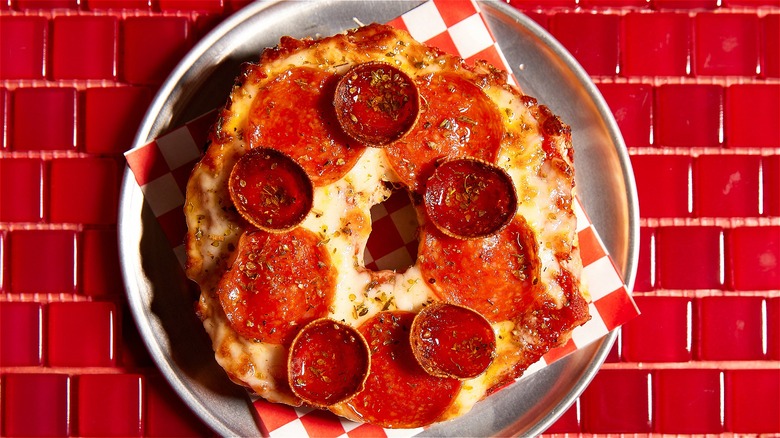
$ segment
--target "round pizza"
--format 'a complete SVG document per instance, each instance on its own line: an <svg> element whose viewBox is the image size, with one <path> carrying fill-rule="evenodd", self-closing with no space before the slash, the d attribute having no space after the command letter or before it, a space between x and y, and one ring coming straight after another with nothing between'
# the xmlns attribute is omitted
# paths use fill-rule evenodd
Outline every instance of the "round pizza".
<svg viewBox="0 0 780 438"><path fill-rule="evenodd" d="M516 379L549 350L567 342L573 329L588 320L588 297L580 283L581 269L573 202L575 190L571 129L546 107L507 83L507 73L484 62L471 63L413 40L408 33L388 26L373 24L321 39L282 38L278 46L264 51L257 62L245 64L210 134L208 149L188 180L185 206L187 275L201 287L197 311L212 341L216 359L232 380L269 401L325 409L344 417L389 428L419 427L461 416L480 400ZM364 252L372 227L370 208L386 200L394 190L405 190L417 213L419 250L413 265L403 270L366 269Z"/></svg>

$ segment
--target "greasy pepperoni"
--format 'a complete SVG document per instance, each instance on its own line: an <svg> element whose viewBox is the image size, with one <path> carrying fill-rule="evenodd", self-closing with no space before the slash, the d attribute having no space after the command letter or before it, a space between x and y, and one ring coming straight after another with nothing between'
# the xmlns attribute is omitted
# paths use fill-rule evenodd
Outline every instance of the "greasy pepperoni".
<svg viewBox="0 0 780 438"><path fill-rule="evenodd" d="M421 112L418 122L408 135L385 148L392 166L403 182L416 191L421 192L425 181L431 174L438 159L471 156L489 162L495 162L503 133L503 126L498 108L478 86L454 74L438 73L417 80L421 101Z"/></svg>
<svg viewBox="0 0 780 438"><path fill-rule="evenodd" d="M368 342L371 353L371 370L364 390L346 403L364 420L385 427L407 428L424 426L433 422L449 407L461 386L460 381L456 379L436 377L429 374L417 363L411 350L409 335L411 325L415 315L411 312L397 311L387 311L379 313L364 323L359 329Z"/></svg>
<svg viewBox="0 0 780 438"><path fill-rule="evenodd" d="M276 344L289 344L300 327L312 320L326 315L334 294L336 282L336 274L330 263L329 255L314 233L299 227L285 233L268 233L258 230L245 232L240 239L235 260L218 285L217 294L230 324L243 337Z"/></svg>
<svg viewBox="0 0 780 438"><path fill-rule="evenodd" d="M229 193L239 213L252 224L265 230L274 231L287 230L301 223L313 206L313 186L305 171L293 160L281 152L266 148L255 148L243 155L232 169L229 181Z"/></svg>
<svg viewBox="0 0 780 438"><path fill-rule="evenodd" d="M482 239L463 240L447 236L431 226L423 227L419 257L422 275L443 301L462 305L476 310L491 322L513 320L530 302L534 297L533 289L538 281L540 263L537 253L537 245L532 231L521 216L517 216L502 232Z"/></svg>
<svg viewBox="0 0 780 438"><path fill-rule="evenodd" d="M415 84L410 77L394 66L381 62L370 62L356 65L344 75L337 85L334 97L334 106L339 123L346 133L354 139L369 146L379 147L401 138L414 126L419 114L419 95Z"/></svg>
<svg viewBox="0 0 780 438"><path fill-rule="evenodd" d="M368 346L362 335L354 328L346 324L329 319L324 318L313 321L303 328L294 339L289 354L288 377L290 386L295 394L310 405L324 407L343 401L351 397L362 389L370 368L370 360Z"/></svg>
<svg viewBox="0 0 780 438"><path fill-rule="evenodd" d="M363 152L364 148L348 138L340 129L333 110L332 100L336 79L333 73L307 67L295 67L282 74L260 89L252 104L249 117L247 139L251 147L269 147L282 151L290 156L304 168L316 187L336 181L350 170Z"/></svg>
<svg viewBox="0 0 780 438"><path fill-rule="evenodd" d="M498 232L511 221L517 210L517 198L512 180L508 174L499 167L474 159L461 158L448 161L438 166L426 183L424 195L424 204L429 217L435 226L447 235L460 238L475 238L484 237Z"/></svg>
<svg viewBox="0 0 780 438"><path fill-rule="evenodd" d="M443 303L434 303L423 308L413 322L411 332L411 343L413 352L420 365L432 375L465 379L476 377L486 370L495 356L496 342L495 334L490 324L483 316L471 309L461 306Z"/></svg>

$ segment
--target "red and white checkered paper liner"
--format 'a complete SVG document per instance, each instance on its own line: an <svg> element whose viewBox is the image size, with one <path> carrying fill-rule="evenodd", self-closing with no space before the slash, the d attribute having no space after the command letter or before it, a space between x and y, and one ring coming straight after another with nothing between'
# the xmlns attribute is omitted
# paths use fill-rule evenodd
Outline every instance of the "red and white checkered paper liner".
<svg viewBox="0 0 780 438"><path fill-rule="evenodd" d="M144 195L147 204L157 219L174 252L183 266L185 257L183 242L186 228L182 210L186 183L192 168L199 159L215 116L212 111L142 146L129 151L124 155ZM578 199L574 208L578 221L578 233L584 268L583 280L592 298L590 305L591 321L573 331L571 340L565 345L549 352L526 372L527 376L575 350L601 338L639 313L617 269ZM389 22L393 26L407 30L417 40L460 56L468 61L483 59L494 65L503 65L509 73L509 67L475 2L465 1L430 0ZM324 411L304 408L294 408L257 399L254 403L260 428L269 436L355 437L372 436L407 437L418 433L420 429L383 429L377 426L351 422ZM391 269L412 264L417 254L416 221L413 208L404 194L398 192L385 202L372 208L372 232L365 253L368 269Z"/></svg>

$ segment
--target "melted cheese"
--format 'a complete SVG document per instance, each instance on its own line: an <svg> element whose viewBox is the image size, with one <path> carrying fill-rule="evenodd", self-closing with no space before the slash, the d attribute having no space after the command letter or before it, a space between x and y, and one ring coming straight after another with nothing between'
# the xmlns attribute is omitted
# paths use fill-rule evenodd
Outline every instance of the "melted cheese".
<svg viewBox="0 0 780 438"><path fill-rule="evenodd" d="M248 148L244 136L253 99L262 85L293 66L314 66L341 74L356 63L377 59L391 62L414 78L442 70L460 71L463 67L460 61L431 50L399 32L385 43L359 50L337 37L268 59L266 63L253 67L233 92L219 127L223 135L215 135L206 159L196 167L189 182L185 212L188 224L188 275L200 285L202 293L199 305L200 316L213 343L216 359L234 381L250 388L259 395L272 401L297 405L301 402L280 388L277 379L283 378L287 351L285 347L244 339L231 328L214 292L220 277L230 265L238 239L244 230L241 219L228 208L227 178L234 163ZM396 183L398 179L382 149L367 148L355 165L343 178L331 184L315 188L313 209L301 225L320 237L337 273L336 292L328 317L356 326L382 310L418 310L427 302L436 298L416 264L403 272L372 272L365 269L362 256L371 230L370 208L388 198L390 193L385 183ZM572 212L559 209L557 199L573 196L573 180L557 173L541 151L543 138L536 118L517 92L497 82L493 72L478 69L478 74L467 72L469 77L482 79L484 92L500 107L507 132L497 162L512 177L519 197L518 214L523 215L537 237L542 268L541 282L547 295L560 306L565 299L553 276L565 267L578 278L580 269L576 255L576 224ZM511 321L493 324L497 340L497 358L485 373L465 382L456 400L440 420L466 413L522 356L513 334L517 330ZM332 411L354 419L354 413L338 404ZM562 251L573 254L572 260L560 261L557 254Z"/></svg>

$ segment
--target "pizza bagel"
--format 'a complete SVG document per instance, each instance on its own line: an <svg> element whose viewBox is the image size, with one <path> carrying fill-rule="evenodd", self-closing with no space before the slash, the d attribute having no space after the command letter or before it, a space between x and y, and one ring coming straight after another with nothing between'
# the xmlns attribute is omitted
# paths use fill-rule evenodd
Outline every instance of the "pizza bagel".
<svg viewBox="0 0 780 438"><path fill-rule="evenodd" d="M278 46L264 50L257 61L245 64L210 133L208 149L189 177L184 210L187 222L186 273L201 290L196 310L213 344L216 359L232 380L271 402L325 409L344 417L389 428L421 427L463 415L478 401L521 376L526 369L548 351L567 342L573 329L588 320L588 297L580 283L581 267L572 202L575 191L571 129L546 107L507 83L506 73L484 62L471 63L413 40L408 33L388 26L373 24L321 39L282 38ZM387 199L395 189L407 192L417 214L419 250L413 265L403 270L372 270L365 267L364 252L372 229L371 208Z"/></svg>

